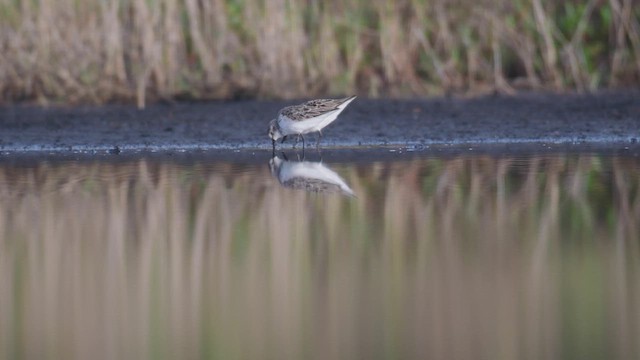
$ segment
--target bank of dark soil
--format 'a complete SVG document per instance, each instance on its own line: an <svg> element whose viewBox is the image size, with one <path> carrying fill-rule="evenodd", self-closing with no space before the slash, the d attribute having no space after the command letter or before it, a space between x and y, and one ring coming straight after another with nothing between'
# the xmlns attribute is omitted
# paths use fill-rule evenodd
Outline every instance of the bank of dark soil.
<svg viewBox="0 0 640 360"><path fill-rule="evenodd" d="M592 95L527 94L514 97L486 97L474 99L382 100L357 99L337 120L324 131L322 148L391 146L418 149L448 146L463 147L508 147L531 146L543 148L552 146L614 148L636 147L640 136L640 92L629 91ZM237 101L226 102L158 104L139 111L134 106L114 105L101 107L49 108L18 106L0 108L0 150L7 154L18 152L73 152L124 153L138 151L166 151L271 149L271 142L267 136L267 125L281 107L298 102ZM313 135L308 137L310 142L316 140Z"/></svg>

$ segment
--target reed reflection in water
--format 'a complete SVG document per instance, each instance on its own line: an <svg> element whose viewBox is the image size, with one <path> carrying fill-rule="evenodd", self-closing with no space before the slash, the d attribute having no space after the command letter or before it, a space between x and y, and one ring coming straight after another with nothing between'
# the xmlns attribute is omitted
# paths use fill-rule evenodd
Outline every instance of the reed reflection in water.
<svg viewBox="0 0 640 360"><path fill-rule="evenodd" d="M302 191L283 186L266 163L260 166L201 162L182 164L138 160L125 163L41 163L33 167L1 166L0 175L0 358L223 358L428 358L439 359L490 358L638 358L640 354L640 255L638 243L640 226L640 168L638 159L575 155L571 156L419 158L401 162L362 164L322 164L338 176L358 197Z"/></svg>

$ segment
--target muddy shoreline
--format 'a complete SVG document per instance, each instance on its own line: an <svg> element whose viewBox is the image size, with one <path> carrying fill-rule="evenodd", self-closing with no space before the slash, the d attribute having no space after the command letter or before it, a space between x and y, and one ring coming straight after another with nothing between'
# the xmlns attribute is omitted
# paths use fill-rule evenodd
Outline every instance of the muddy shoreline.
<svg viewBox="0 0 640 360"><path fill-rule="evenodd" d="M640 138L640 90L582 95L526 94L513 97L491 96L472 99L441 98L410 100L375 100L359 98L325 131L321 146L325 150L343 149L343 153L363 150L449 152L479 151L498 152L527 151L638 151ZM88 156L103 155L107 156L148 153L180 154L214 153L223 156L236 156L240 152L248 156L270 152L271 142L267 136L267 123L281 107L301 101L236 101L219 102L155 104L142 111L128 105L112 105L96 107L62 108L58 107L14 106L0 108L0 151L5 159L11 157L81 154ZM283 150L291 150L292 143L284 143ZM316 140L313 134L308 139L310 143Z"/></svg>

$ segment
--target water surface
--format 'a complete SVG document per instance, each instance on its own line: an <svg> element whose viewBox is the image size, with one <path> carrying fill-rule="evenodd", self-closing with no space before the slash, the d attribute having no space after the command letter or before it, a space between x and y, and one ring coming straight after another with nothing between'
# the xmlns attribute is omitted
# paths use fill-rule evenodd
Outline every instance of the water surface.
<svg viewBox="0 0 640 360"><path fill-rule="evenodd" d="M638 158L582 154L573 155L406 157L399 161L344 163L319 161L318 155L303 159L293 155L243 164L202 159L187 162L138 159L116 162L94 161L47 161L24 165L0 165L0 358L202 358L341 359L368 358L497 359L636 358L640 356L640 249L640 162Z"/></svg>

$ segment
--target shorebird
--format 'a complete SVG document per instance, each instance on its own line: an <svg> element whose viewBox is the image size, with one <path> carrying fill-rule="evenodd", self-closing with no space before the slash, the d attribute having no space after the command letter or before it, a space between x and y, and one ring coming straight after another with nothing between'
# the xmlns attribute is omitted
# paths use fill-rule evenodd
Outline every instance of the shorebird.
<svg viewBox="0 0 640 360"><path fill-rule="evenodd" d="M337 193L351 197L355 197L355 193L338 174L326 166L322 162L300 161L290 161L285 158L281 160L278 156L274 156L270 159L269 164L272 175L276 178L283 187L317 193Z"/></svg>
<svg viewBox="0 0 640 360"><path fill-rule="evenodd" d="M275 145L277 140L282 139L282 144L289 135L296 135L296 145L301 136L304 149L305 143L304 134L315 132L319 133L316 145L318 147L322 134L322 129L334 121L338 116L357 96L352 96L347 98L337 99L318 99L309 101L302 104L285 107L279 111L277 118L272 120L269 125L269 135L272 140L272 145L275 151Z"/></svg>

